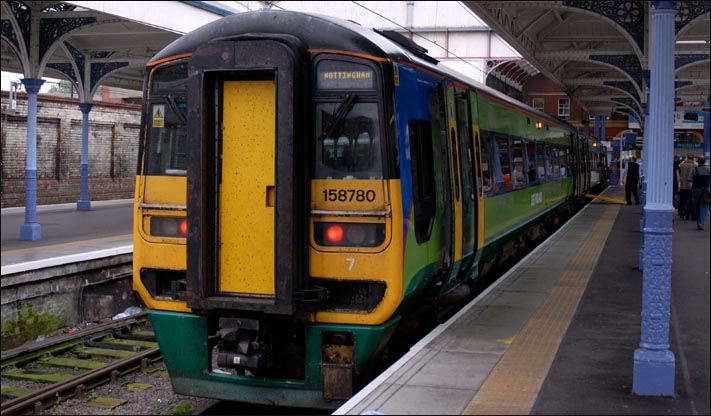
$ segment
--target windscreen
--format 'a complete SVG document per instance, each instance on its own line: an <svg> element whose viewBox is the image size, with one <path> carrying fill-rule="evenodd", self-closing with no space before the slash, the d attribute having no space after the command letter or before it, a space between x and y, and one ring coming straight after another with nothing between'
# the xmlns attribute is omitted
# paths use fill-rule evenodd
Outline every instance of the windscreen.
<svg viewBox="0 0 711 416"><path fill-rule="evenodd" d="M150 87L147 99L147 108L146 137L144 165L144 175L174 176L186 176L187 94L187 62L169 64L156 68L151 75L149 82Z"/></svg>
<svg viewBox="0 0 711 416"><path fill-rule="evenodd" d="M315 178L320 179L383 179L380 116L375 69L369 65L353 62L328 59L320 61L317 65L315 120L317 144Z"/></svg>

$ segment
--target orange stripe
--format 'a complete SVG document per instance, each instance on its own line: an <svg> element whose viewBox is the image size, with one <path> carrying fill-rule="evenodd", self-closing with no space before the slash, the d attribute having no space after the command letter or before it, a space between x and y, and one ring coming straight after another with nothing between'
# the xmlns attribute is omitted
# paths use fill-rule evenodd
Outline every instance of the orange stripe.
<svg viewBox="0 0 711 416"><path fill-rule="evenodd" d="M184 54L172 56L155 61L147 63L145 66L150 67L166 62L183 58L191 57L193 53L186 53Z"/></svg>

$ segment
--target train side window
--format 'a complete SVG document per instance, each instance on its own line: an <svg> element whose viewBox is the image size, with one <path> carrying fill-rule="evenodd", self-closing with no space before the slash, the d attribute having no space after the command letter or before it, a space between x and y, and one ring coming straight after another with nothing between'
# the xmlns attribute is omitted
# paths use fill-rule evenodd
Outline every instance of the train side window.
<svg viewBox="0 0 711 416"><path fill-rule="evenodd" d="M569 168L568 170L569 165L568 156L568 149L569 148L565 147L559 150L560 175L562 179L563 178L567 177L569 173Z"/></svg>
<svg viewBox="0 0 711 416"><path fill-rule="evenodd" d="M524 165L523 141L520 139L513 139L512 142L513 166L512 175L512 182L513 188L522 188L527 186Z"/></svg>
<svg viewBox="0 0 711 416"><path fill-rule="evenodd" d="M551 163L552 169L552 179L556 179L560 178L560 165L558 151L558 147L550 147L549 150L549 158Z"/></svg>
<svg viewBox="0 0 711 416"><path fill-rule="evenodd" d="M492 156L492 139L487 136L482 136L481 143L482 147L481 166L482 171L483 191L487 194L492 194L495 190L493 179L493 171L491 162Z"/></svg>
<svg viewBox="0 0 711 416"><path fill-rule="evenodd" d="M499 191L507 191L512 188L511 173L511 165L509 151L509 141L505 138L496 138L494 142L494 154L495 162L499 166L495 166L496 180Z"/></svg>
<svg viewBox="0 0 711 416"><path fill-rule="evenodd" d="M482 153L480 137L478 132L475 132L474 137L474 145L475 159L475 163L479 165L482 170L483 168L483 164L487 162L487 171L488 169L488 163L486 160L482 160ZM483 174L478 176L477 181L477 196L481 197L484 192L483 183L484 185L484 178ZM476 173L476 169L473 164L473 169Z"/></svg>
<svg viewBox="0 0 711 416"><path fill-rule="evenodd" d="M547 170L548 164L546 160L545 153L545 144L538 142L536 144L536 165L538 177L539 182L543 182L547 181L548 177Z"/></svg>
<svg viewBox="0 0 711 416"><path fill-rule="evenodd" d="M474 163L473 158L472 139L471 141L467 101L459 97L456 102L457 108L457 123L459 132L461 177L463 197L471 200L475 200L473 181L473 167Z"/></svg>
<svg viewBox="0 0 711 416"><path fill-rule="evenodd" d="M458 155L458 146L456 130L452 127L450 130L450 145L452 150L453 176L454 185L455 193L455 200L460 201L460 169Z"/></svg>
<svg viewBox="0 0 711 416"><path fill-rule="evenodd" d="M421 244L429 240L431 233L436 208L433 151L431 128L431 122L417 119L409 119L408 124L412 177L414 216L416 241Z"/></svg>
<svg viewBox="0 0 711 416"><path fill-rule="evenodd" d="M527 171L527 175L529 184L537 183L536 157L536 143L532 141L526 141L526 153L528 165Z"/></svg>
<svg viewBox="0 0 711 416"><path fill-rule="evenodd" d="M545 170L546 180L552 180L553 178L553 167L551 158L552 158L551 154L552 154L551 146L549 145L544 145L544 150Z"/></svg>

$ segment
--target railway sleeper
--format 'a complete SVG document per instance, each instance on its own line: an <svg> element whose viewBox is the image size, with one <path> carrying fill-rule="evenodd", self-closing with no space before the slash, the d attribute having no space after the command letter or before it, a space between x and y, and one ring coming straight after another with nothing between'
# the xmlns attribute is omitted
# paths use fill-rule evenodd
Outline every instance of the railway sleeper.
<svg viewBox="0 0 711 416"><path fill-rule="evenodd" d="M154 348L158 346L157 342L115 339L106 338L99 341L87 341L85 346L107 349L112 349L137 352L147 349Z"/></svg>
<svg viewBox="0 0 711 416"><path fill-rule="evenodd" d="M90 370L100 368L108 365L108 363L83 359L64 358L60 357L43 357L39 359L39 362L44 365L56 367L70 368L74 368Z"/></svg>
<svg viewBox="0 0 711 416"><path fill-rule="evenodd" d="M114 358L125 358L133 356L136 352L119 349L110 349L106 348L94 347L88 346L90 347L80 347L72 351L76 354L85 354L89 356L96 356Z"/></svg>
<svg viewBox="0 0 711 416"><path fill-rule="evenodd" d="M27 395L32 393L36 390L17 386L9 385L2 385L0 389L0 394L4 397L19 397Z"/></svg>
<svg viewBox="0 0 711 416"><path fill-rule="evenodd" d="M66 381L74 377L72 374L58 373L46 373L32 370L28 370L17 368L13 368L3 372L3 377L6 377L10 379L21 380L44 383L54 383Z"/></svg>

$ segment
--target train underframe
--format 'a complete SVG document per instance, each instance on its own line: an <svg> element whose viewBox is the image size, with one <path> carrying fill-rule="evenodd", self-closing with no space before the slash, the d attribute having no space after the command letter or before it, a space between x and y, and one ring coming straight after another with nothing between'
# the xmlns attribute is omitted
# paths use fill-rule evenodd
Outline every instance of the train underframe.
<svg viewBox="0 0 711 416"><path fill-rule="evenodd" d="M265 404L276 404L310 408L335 409L348 399L372 377L374 359L382 352L400 318L394 318L382 325L374 326L310 323L288 318L263 315L242 315L229 311L216 312L206 315L150 310L149 315L176 393L225 400Z"/></svg>

